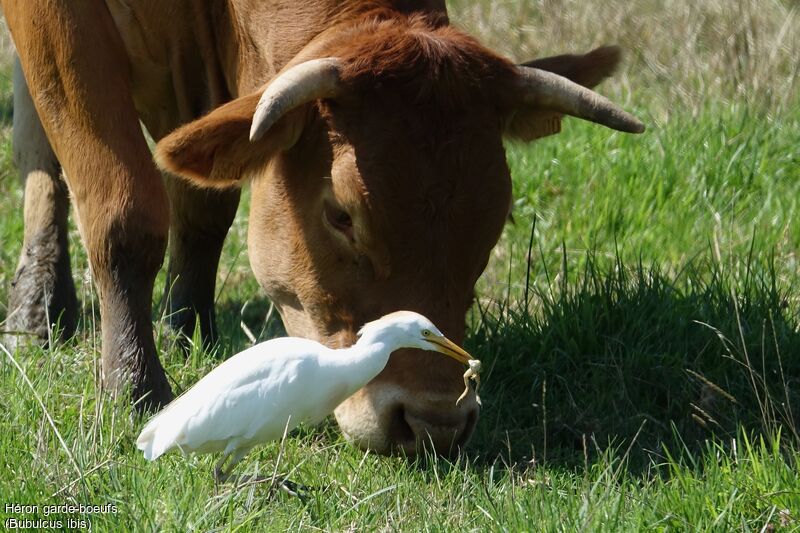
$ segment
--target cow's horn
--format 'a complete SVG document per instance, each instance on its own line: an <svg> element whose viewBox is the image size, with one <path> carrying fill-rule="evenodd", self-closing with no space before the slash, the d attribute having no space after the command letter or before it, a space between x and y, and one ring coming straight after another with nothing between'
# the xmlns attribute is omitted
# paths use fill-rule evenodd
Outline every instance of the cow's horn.
<svg viewBox="0 0 800 533"><path fill-rule="evenodd" d="M335 58L322 58L307 61L292 67L280 74L270 82L261 97L256 108L251 125L250 134L250 141L255 141L259 139L287 112L305 103L318 99L332 97L338 93L340 64L339 60Z"/></svg>
<svg viewBox="0 0 800 533"><path fill-rule="evenodd" d="M523 92L523 100L525 104L543 107L597 123L619 131L634 133L642 133L646 127L635 117L625 111L605 97L566 78L550 72L535 68L520 66L519 70Z"/></svg>

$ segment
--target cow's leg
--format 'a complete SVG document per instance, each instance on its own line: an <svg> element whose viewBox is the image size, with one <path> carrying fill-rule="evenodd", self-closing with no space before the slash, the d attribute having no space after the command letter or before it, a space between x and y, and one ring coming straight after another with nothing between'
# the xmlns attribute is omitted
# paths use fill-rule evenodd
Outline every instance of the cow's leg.
<svg viewBox="0 0 800 533"><path fill-rule="evenodd" d="M60 178L61 168L42 127L32 101L18 60L14 66L14 98L13 141L14 157L24 188L24 233L21 254L9 295L6 329L13 332L32 334L39 340L47 339L50 326L57 322L65 339L75 332L78 305L70 267L67 226L69 199L66 185ZM14 346L27 337L10 334L7 339Z"/></svg>
<svg viewBox="0 0 800 533"><path fill-rule="evenodd" d="M169 222L168 200L162 178L155 166L141 130L131 94L129 64L121 40L103 0L3 0L4 13L16 45L34 103L51 144L63 167L74 200L80 232L87 248L94 280L99 294L102 330L102 380L104 387L116 393L129 388L134 400L145 399L139 406L162 404L171 398L171 391L156 353L151 320L151 303L154 278L163 260Z"/></svg>
<svg viewBox="0 0 800 533"><path fill-rule="evenodd" d="M216 274L223 243L237 210L240 194L239 189L224 191L198 189L176 177L168 176L167 183L171 204L171 220L168 275L165 290L169 323L174 329L191 338L198 318L203 342L207 347L216 342L216 332L214 304Z"/></svg>

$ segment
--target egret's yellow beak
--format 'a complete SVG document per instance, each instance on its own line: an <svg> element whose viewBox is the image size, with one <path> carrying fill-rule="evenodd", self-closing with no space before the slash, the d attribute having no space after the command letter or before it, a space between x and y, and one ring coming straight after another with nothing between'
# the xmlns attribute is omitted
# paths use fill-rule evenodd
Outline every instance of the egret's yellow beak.
<svg viewBox="0 0 800 533"><path fill-rule="evenodd" d="M435 338L426 338L425 340L437 346L435 350L456 360L462 364L468 364L468 361L474 359L471 355L463 349L445 337L439 337Z"/></svg>

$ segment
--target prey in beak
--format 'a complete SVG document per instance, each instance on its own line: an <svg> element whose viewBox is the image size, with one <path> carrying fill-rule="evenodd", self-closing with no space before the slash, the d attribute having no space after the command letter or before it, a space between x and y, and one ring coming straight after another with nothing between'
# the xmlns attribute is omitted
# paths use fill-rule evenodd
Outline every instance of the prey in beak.
<svg viewBox="0 0 800 533"><path fill-rule="evenodd" d="M454 359L462 364L468 365L470 360L473 360L472 356L459 346L443 336L438 337L426 338L424 340L435 345L434 351L437 351Z"/></svg>
<svg viewBox="0 0 800 533"><path fill-rule="evenodd" d="M453 358L460 363L469 367L464 374L464 391L456 401L456 405L460 404L463 399L469 394L469 379L475 380L475 401L481 406L481 399L478 395L478 388L481 383L481 379L480 374L482 367L480 360L474 359L468 352L452 341L443 335L432 336L426 329L423 339L434 345L433 350Z"/></svg>
<svg viewBox="0 0 800 533"><path fill-rule="evenodd" d="M480 397L477 394L477 390L480 384L480 373L482 369L481 361L473 358L470 354L444 336L439 336L435 337L426 337L425 340L435 345L434 350L450 357L461 363L469 366L463 377L464 379L465 389L461 396L455 401L457 406L469 393L469 379L473 379L476 383L475 391L477 404L481 405Z"/></svg>

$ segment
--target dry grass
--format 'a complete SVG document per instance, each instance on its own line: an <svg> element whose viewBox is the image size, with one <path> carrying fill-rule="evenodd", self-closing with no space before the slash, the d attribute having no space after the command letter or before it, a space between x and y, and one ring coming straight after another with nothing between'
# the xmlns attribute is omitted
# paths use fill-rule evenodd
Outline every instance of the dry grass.
<svg viewBox="0 0 800 533"><path fill-rule="evenodd" d="M776 110L797 101L800 65L800 3L775 0L588 0L533 0L521 2L510 0L450 0L448 4L453 20L494 48L520 60L570 51L584 51L601 44L618 43L628 52L625 68L605 90L619 97L628 97L667 119L671 110L700 112L709 98L743 101Z"/></svg>
<svg viewBox="0 0 800 533"><path fill-rule="evenodd" d="M800 2L793 0L528 0L448 0L448 7L454 22L481 38L488 45L518 60L572 51L584 51L601 44L618 43L628 52L625 68L605 89L618 98L632 98L666 120L673 109L701 111L707 99L743 100L776 111L797 101L800 83ZM4 18L0 22L0 66L11 64L13 49Z"/></svg>

